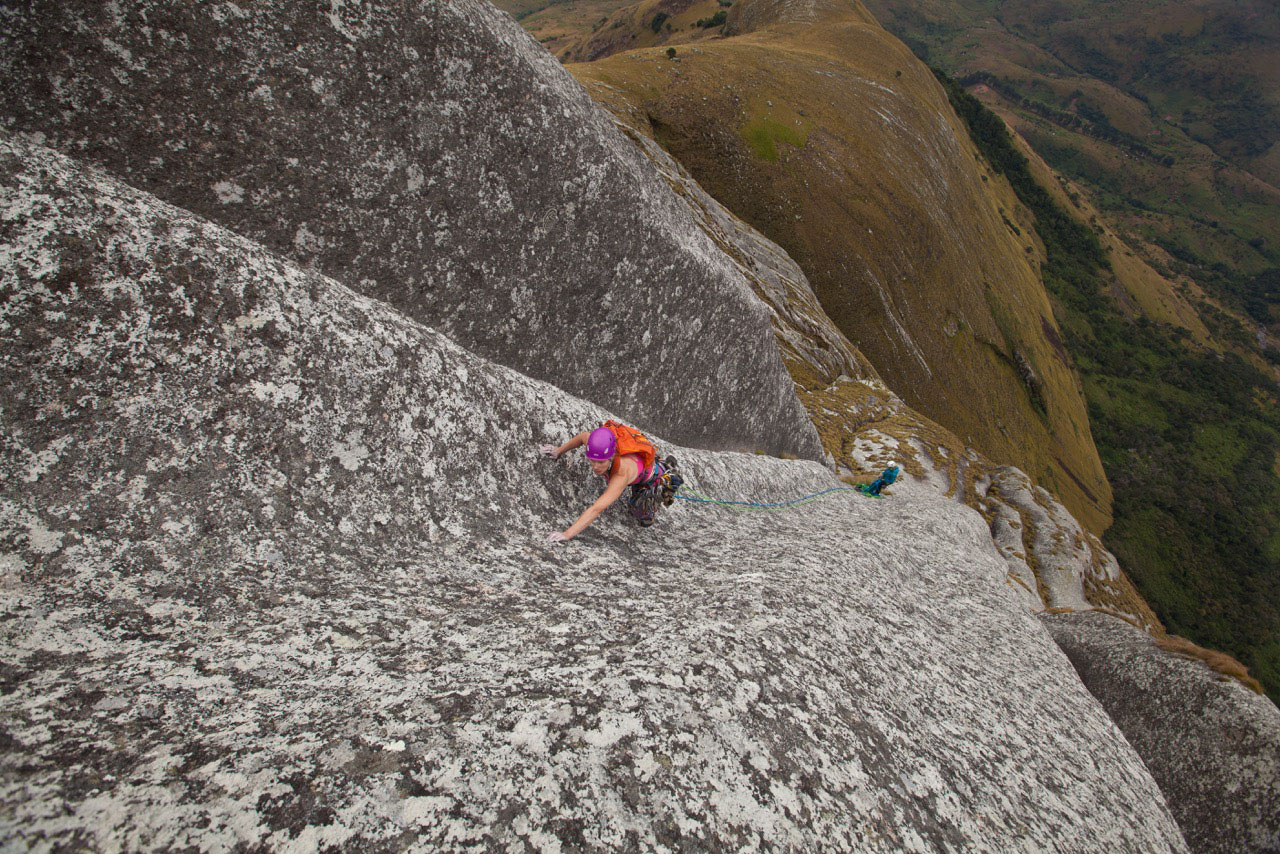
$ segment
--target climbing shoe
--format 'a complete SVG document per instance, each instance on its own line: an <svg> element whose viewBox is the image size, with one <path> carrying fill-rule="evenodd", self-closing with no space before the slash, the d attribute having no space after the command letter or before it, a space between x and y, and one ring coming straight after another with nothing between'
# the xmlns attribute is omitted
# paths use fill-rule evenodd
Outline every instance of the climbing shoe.
<svg viewBox="0 0 1280 854"><path fill-rule="evenodd" d="M661 494L663 506L670 506L674 501L676 491L683 485L683 479L676 470L677 461L674 456L668 455L664 461L665 474L662 479Z"/></svg>

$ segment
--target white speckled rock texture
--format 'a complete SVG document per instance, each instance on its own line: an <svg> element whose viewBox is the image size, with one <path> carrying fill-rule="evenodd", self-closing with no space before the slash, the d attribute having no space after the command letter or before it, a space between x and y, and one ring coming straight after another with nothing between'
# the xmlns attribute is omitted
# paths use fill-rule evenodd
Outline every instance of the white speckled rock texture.
<svg viewBox="0 0 1280 854"><path fill-rule="evenodd" d="M735 266L715 246L653 168L563 68L509 18L481 0L313 4L284 2L204 3L153 0L36 2L0 9L0 122L109 172L430 324L479 354L566 389L675 440L703 447L786 452L821 460L819 439L797 400L770 330L769 316Z"/></svg>
<svg viewBox="0 0 1280 854"><path fill-rule="evenodd" d="M1097 613L1044 615L1044 623L1078 671L1086 685L1102 703L1158 781L1191 849L1201 852L1280 852L1280 711L1271 701L1201 663L1158 648L1150 635L1118 619Z"/></svg>
<svg viewBox="0 0 1280 854"><path fill-rule="evenodd" d="M385 304L273 256L251 242L37 147L5 139L0 150L0 386L4 388L0 472L0 847L19 850L291 849L782 850L1185 851L1156 783L1051 640L1002 583L1006 571L978 514L951 501L919 494L884 503L845 493L785 514L754 515L679 503L644 532L612 510L576 542L547 547L539 535L566 522L599 489L580 460L541 461L532 450L606 414L555 388L479 358ZM674 448L700 490L723 498L791 497L838 484L818 464Z"/></svg>

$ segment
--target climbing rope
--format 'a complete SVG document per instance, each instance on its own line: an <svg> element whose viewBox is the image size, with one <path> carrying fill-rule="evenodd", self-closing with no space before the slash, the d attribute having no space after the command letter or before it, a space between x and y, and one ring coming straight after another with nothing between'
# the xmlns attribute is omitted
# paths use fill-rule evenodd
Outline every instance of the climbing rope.
<svg viewBox="0 0 1280 854"><path fill-rule="evenodd" d="M832 488L791 500L782 502L757 502L722 500L708 497L692 489L686 484L675 493L676 498L693 503L703 503L724 506L738 506L747 509L766 511L775 511L813 501L832 493L849 492L859 492L856 488L851 487L837 488Z"/></svg>

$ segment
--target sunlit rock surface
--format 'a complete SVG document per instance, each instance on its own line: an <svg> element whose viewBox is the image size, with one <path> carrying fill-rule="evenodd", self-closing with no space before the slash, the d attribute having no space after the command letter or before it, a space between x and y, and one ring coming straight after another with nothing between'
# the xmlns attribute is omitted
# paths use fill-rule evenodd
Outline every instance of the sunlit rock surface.
<svg viewBox="0 0 1280 854"><path fill-rule="evenodd" d="M1201 663L1160 649L1149 635L1117 619L1096 613L1046 615L1042 619L1093 694L1100 700L1157 780L1192 849L1205 852L1280 852L1280 711L1271 701Z"/></svg>
<svg viewBox="0 0 1280 854"><path fill-rule="evenodd" d="M688 210L564 69L508 17L480 0L322 4L80 0L23 4L0 10L0 122L125 179L440 329L480 354L585 397L674 439L706 447L785 452L819 460L822 451L781 363L765 311L738 270L696 226Z"/></svg>
<svg viewBox="0 0 1280 854"><path fill-rule="evenodd" d="M37 148L5 141L0 151L0 374L4 444L0 465L1 584L0 847L203 848L242 846L641 848L787 847L810 850L1185 850L1180 834L1148 772L1043 630L1010 593L983 519L952 501L905 493L889 503L844 492L791 512L760 515L680 503L643 532L614 510L570 545L542 546L540 535L565 524L598 488L581 460L541 461L532 450L606 414L564 392L477 357L386 305L274 257L249 241ZM662 446L677 453L700 492L725 499L790 498L838 485L819 464Z"/></svg>

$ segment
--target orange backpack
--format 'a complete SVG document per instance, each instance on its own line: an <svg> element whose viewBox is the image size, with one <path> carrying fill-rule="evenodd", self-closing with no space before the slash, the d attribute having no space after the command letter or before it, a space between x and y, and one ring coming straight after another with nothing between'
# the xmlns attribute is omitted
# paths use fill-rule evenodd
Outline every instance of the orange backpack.
<svg viewBox="0 0 1280 854"><path fill-rule="evenodd" d="M643 434L631 428L612 420L607 420L602 426L609 429L614 435L617 445L615 460L610 472L611 476L615 472L622 456L629 454L638 454L641 458L641 473L652 471L656 456L656 448Z"/></svg>

